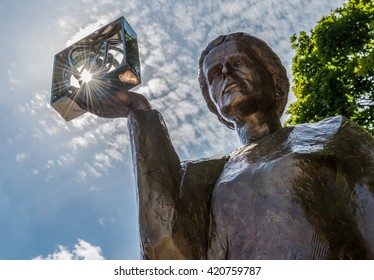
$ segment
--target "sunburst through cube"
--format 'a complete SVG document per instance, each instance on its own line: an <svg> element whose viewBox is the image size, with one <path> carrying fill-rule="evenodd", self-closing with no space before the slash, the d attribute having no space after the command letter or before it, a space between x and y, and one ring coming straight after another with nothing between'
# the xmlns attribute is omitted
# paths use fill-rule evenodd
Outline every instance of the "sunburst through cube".
<svg viewBox="0 0 374 280"><path fill-rule="evenodd" d="M103 94L110 94L119 89L124 90L128 90L141 83L140 65L138 49L137 36L135 32L123 16L101 28L55 55L54 62L52 87L51 102L52 106L67 122L87 112L75 102L75 98L81 94L88 98L90 103L94 108L97 97Z"/></svg>

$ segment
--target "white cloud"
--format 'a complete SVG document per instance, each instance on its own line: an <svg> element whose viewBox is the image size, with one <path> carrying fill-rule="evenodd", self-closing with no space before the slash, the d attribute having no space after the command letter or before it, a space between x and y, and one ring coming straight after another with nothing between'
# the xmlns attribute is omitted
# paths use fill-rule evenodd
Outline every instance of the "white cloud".
<svg viewBox="0 0 374 280"><path fill-rule="evenodd" d="M92 118L89 117L91 117L87 112L86 114L78 118L74 119L70 122L71 125L81 130L88 126L92 122Z"/></svg>
<svg viewBox="0 0 374 280"><path fill-rule="evenodd" d="M82 239L78 239L78 243L74 245L74 249L70 250L64 246L60 245L57 246L58 249L53 253L49 254L45 257L39 256L34 259L39 260L103 260L104 258L102 255L102 250L99 246L95 246L86 241Z"/></svg>
<svg viewBox="0 0 374 280"><path fill-rule="evenodd" d="M111 167L112 166L110 160L109 156L107 154L103 153L96 153L94 157L94 158L97 162L101 163L105 166L107 167Z"/></svg>
<svg viewBox="0 0 374 280"><path fill-rule="evenodd" d="M87 174L88 173L84 170L80 170L79 169L78 174L82 182L86 182Z"/></svg>
<svg viewBox="0 0 374 280"><path fill-rule="evenodd" d="M84 240L78 239L79 243L74 246L73 255L77 255L78 259L92 260L100 260L104 259L101 248L98 246L94 246Z"/></svg>
<svg viewBox="0 0 374 280"><path fill-rule="evenodd" d="M90 192L95 192L99 191L99 188L96 186L91 186L89 189Z"/></svg>
<svg viewBox="0 0 374 280"><path fill-rule="evenodd" d="M12 69L8 69L8 79L10 86L10 90L16 92L17 92L17 88L22 84L23 84L23 80L18 76L15 74L17 73L16 70ZM12 68L14 68L13 66Z"/></svg>
<svg viewBox="0 0 374 280"><path fill-rule="evenodd" d="M109 158L109 160L122 161L123 159L123 153L121 153L119 149L114 148L112 149L106 149L105 151L107 154ZM117 142L118 146L116 147L124 147L126 142L119 141ZM125 137L121 137L119 138L123 138Z"/></svg>
<svg viewBox="0 0 374 280"><path fill-rule="evenodd" d="M49 260L71 260L73 259L73 255L68 249L61 245L58 245L58 251L55 251L54 253L47 255L48 256L44 258L41 256L36 257L35 259L40 260L44 259Z"/></svg>
<svg viewBox="0 0 374 280"><path fill-rule="evenodd" d="M54 163L55 165L54 160L50 159L51 160L48 160L45 166L46 169L51 169L54 165Z"/></svg>
<svg viewBox="0 0 374 280"><path fill-rule="evenodd" d="M92 164L85 162L85 164L84 165L87 171L86 173L85 171L85 177L88 174L92 175L94 177L98 178L102 177L102 173L101 172L96 169L98 168L93 167ZM99 166L100 169L100 164L98 164Z"/></svg>
<svg viewBox="0 0 374 280"><path fill-rule="evenodd" d="M72 138L68 145L68 148L74 150L72 151L76 151L81 148L87 148L89 144L89 143L88 139L87 139L82 136L79 136Z"/></svg>
<svg viewBox="0 0 374 280"><path fill-rule="evenodd" d="M18 153L20 154L16 154L16 161L19 162L20 162L26 159L27 158L27 154L25 153Z"/></svg>
<svg viewBox="0 0 374 280"><path fill-rule="evenodd" d="M107 219L106 221L106 218L102 217L101 217L99 218L98 219L98 223L103 227L105 227Z"/></svg>
<svg viewBox="0 0 374 280"><path fill-rule="evenodd" d="M74 163L75 159L75 158L72 154L67 152L68 153L65 153L58 158L56 162L57 162L57 163L60 167Z"/></svg>
<svg viewBox="0 0 374 280"><path fill-rule="evenodd" d="M61 27L61 30L65 32L68 32L71 28L77 24L76 21L76 19L74 17L66 15L65 15L56 20L59 27Z"/></svg>

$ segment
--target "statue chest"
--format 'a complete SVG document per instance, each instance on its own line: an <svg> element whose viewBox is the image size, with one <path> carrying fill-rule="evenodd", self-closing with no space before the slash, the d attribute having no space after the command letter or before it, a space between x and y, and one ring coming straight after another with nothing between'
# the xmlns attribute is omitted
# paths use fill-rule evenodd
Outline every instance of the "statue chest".
<svg viewBox="0 0 374 280"><path fill-rule="evenodd" d="M298 154L286 149L277 153L268 153L268 157L250 150L245 150L231 158L226 164L220 177L215 186L212 198L210 244L212 253L211 258L252 259L298 259L323 258L326 253L325 241L316 235L315 227L311 223L312 218L307 210L315 204L321 194L314 190L322 185L335 185L336 172L333 166L312 154ZM226 251L226 256L213 256L216 249L220 252Z"/></svg>
<svg viewBox="0 0 374 280"><path fill-rule="evenodd" d="M210 225L208 253L208 259L372 259L374 254L374 223L372 218L374 214L374 198L371 171L363 165L371 162L372 144L361 145L359 141L363 136L346 122L342 126L342 118L335 117L313 124L300 125L293 128L284 128L230 154L228 159L214 187L210 207ZM362 161L357 159L356 154L361 154ZM369 170L367 174L362 171Z"/></svg>

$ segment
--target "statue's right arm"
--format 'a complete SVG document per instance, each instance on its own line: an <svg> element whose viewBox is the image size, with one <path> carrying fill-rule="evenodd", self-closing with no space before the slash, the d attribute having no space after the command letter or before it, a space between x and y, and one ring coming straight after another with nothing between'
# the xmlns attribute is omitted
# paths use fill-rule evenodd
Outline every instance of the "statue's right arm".
<svg viewBox="0 0 374 280"><path fill-rule="evenodd" d="M130 134L134 168L138 187L139 211L140 232L144 255L145 259L182 259L184 258L174 243L173 236L173 226L176 220L176 202L178 195L178 188L180 180L180 160L171 142L165 125L161 115L155 110L149 109L147 110L135 110L130 112L128 118L128 122Z"/></svg>

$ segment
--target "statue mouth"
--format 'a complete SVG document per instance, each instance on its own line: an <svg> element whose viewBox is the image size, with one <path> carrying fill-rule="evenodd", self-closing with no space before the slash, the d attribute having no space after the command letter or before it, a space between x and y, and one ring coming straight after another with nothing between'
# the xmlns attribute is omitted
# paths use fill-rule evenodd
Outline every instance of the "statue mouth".
<svg viewBox="0 0 374 280"><path fill-rule="evenodd" d="M241 89L241 85L238 83L230 83L229 85L225 86L224 91L224 93L230 94L234 92L236 92Z"/></svg>

